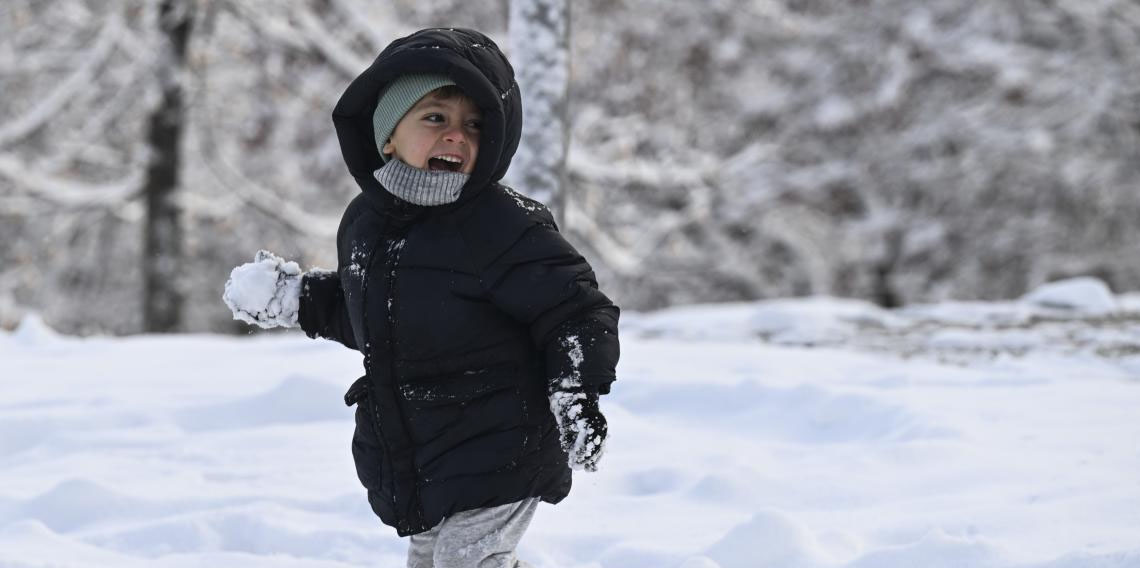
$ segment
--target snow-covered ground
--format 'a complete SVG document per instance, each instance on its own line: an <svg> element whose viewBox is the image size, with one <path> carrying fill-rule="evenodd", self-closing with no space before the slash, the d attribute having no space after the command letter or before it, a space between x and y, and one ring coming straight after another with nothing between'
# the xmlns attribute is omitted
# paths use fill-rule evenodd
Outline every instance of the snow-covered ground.
<svg viewBox="0 0 1140 568"><path fill-rule="evenodd" d="M886 312L860 302L821 298L683 308L623 316L623 355L615 391L602 402L613 434L600 472L576 475L574 491L560 506L543 505L519 552L538 568L987 567L1140 567L1140 298L1105 295L1086 281L1002 304L950 303ZM401 567L405 544L372 516L354 474L349 448L353 420L340 395L359 373L356 353L292 333L241 338L198 336L76 339L58 336L30 316L17 331L0 334L0 567L94 566L125 567Z"/></svg>

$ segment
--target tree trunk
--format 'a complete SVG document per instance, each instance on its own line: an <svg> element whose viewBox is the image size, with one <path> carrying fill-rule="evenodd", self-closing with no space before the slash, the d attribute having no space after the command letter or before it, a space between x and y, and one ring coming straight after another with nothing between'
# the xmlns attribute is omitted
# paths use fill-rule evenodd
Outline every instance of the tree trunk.
<svg viewBox="0 0 1140 568"><path fill-rule="evenodd" d="M142 261L144 280L144 328L146 332L172 332L181 329L184 293L180 285L180 270L183 264L182 246L183 232L180 208L175 198L180 181L182 131L185 117L182 85L188 39L190 35L192 0L163 0L158 12L163 55L156 70L162 89L161 100L149 118L147 143L151 153L144 185L146 208L144 254Z"/></svg>
<svg viewBox="0 0 1140 568"><path fill-rule="evenodd" d="M565 166L569 136L568 107L569 51L569 3L565 0L512 0L509 19L509 36L510 55L523 97L523 130L518 152L514 157L509 181L525 194L551 206L561 220L561 202L565 197Z"/></svg>

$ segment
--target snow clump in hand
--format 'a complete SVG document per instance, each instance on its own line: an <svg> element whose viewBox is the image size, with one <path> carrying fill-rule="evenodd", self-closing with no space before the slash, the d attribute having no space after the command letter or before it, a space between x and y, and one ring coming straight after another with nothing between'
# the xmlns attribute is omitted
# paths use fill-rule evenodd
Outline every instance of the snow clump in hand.
<svg viewBox="0 0 1140 568"><path fill-rule="evenodd" d="M225 286L223 300L231 310L235 319L264 328L283 327L295 327L298 321L299 301L303 274L297 262L287 261L265 250L261 250L256 253L254 261L234 268Z"/></svg>
<svg viewBox="0 0 1140 568"><path fill-rule="evenodd" d="M568 454L571 469L595 472L604 451L604 444L607 433L607 423L598 406L599 394L595 391L588 390L583 386L579 370L583 357L578 337L568 336L562 340L569 349L567 353L571 364L571 375L556 380L549 395L550 406L560 432L562 449Z"/></svg>

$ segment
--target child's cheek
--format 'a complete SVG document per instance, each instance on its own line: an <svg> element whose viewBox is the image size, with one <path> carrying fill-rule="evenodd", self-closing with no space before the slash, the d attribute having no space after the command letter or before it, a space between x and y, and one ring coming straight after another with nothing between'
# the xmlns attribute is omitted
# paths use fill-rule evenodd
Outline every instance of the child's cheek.
<svg viewBox="0 0 1140 568"><path fill-rule="evenodd" d="M477 164L478 152L473 152L468 162L464 164L463 173L467 174L471 174L473 172L476 162Z"/></svg>

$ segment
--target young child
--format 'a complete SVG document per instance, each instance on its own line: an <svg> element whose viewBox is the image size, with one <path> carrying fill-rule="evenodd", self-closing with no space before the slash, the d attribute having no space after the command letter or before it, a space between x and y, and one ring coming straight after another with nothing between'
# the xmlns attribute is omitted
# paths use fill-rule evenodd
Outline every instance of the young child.
<svg viewBox="0 0 1140 568"><path fill-rule="evenodd" d="M540 500L556 504L569 493L572 469L594 471L603 451L607 423L598 408L598 396L609 392L618 358L618 308L598 290L594 273L583 257L560 236L548 208L499 184L517 147L521 128L520 94L509 63L492 40L474 30L429 28L393 42L347 89L332 116L345 160L362 191L348 206L338 231L338 270L301 272L298 266L263 251L250 263L234 269L223 296L237 318L266 327L298 325L310 336L335 340L362 353L365 373L347 392L345 402L357 405L352 454L374 512L401 536L410 536L408 567L524 566L513 553Z"/></svg>

